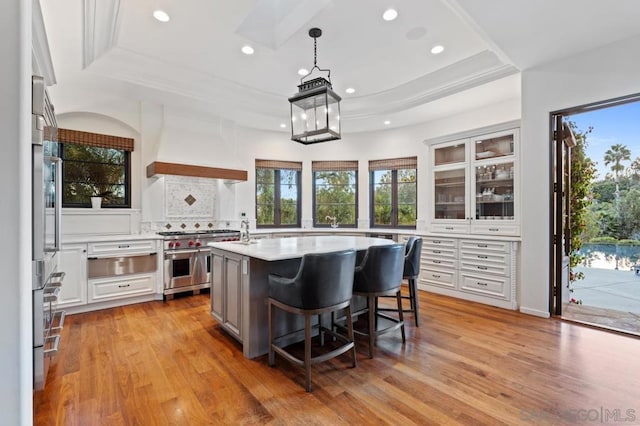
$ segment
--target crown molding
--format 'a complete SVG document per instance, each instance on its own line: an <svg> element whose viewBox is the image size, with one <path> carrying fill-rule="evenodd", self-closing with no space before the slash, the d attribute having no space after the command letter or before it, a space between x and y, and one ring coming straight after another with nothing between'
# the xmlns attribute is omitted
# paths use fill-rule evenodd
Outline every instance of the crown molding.
<svg viewBox="0 0 640 426"><path fill-rule="evenodd" d="M39 0L33 0L32 19L32 72L43 77L45 81L45 86L51 86L57 83L45 27L41 8Z"/></svg>
<svg viewBox="0 0 640 426"><path fill-rule="evenodd" d="M119 20L120 0L84 0L83 5L83 67L86 68L116 45L119 25Z"/></svg>
<svg viewBox="0 0 640 426"><path fill-rule="evenodd" d="M278 95L262 91L236 82L186 68L180 65L160 60L120 47L113 47L100 61L93 64L91 68L92 73L157 91L156 95L166 94L192 100L225 117L233 119L243 125L253 126L255 121L249 118L254 116L271 117L274 123L289 115L287 94ZM493 52L487 50L391 89L369 95L352 98L342 106L343 121L360 120L400 112L518 73L517 69L511 65L503 63Z"/></svg>

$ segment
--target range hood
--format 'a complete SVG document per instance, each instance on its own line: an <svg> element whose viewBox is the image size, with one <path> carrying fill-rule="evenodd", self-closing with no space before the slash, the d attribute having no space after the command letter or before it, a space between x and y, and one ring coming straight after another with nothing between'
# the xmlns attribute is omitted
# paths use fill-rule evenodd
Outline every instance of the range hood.
<svg viewBox="0 0 640 426"><path fill-rule="evenodd" d="M174 175L222 179L230 183L234 183L247 181L247 170L242 170L208 167L174 163L158 162L153 162L146 167L146 174L148 178L160 175Z"/></svg>

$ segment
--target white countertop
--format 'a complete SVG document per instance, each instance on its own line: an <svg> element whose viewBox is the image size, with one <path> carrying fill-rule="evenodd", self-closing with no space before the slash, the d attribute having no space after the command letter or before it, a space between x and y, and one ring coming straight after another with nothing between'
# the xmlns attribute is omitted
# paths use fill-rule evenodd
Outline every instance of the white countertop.
<svg viewBox="0 0 640 426"><path fill-rule="evenodd" d="M238 254L268 261L272 261L299 258L308 253L323 253L348 249L365 250L370 246L395 244L391 240L376 238L349 236L308 236L304 237L280 238L253 240L248 244L237 241L227 242L210 242L208 246Z"/></svg>
<svg viewBox="0 0 640 426"><path fill-rule="evenodd" d="M62 244L83 243L99 242L120 241L152 240L162 240L163 237L154 233L149 234L125 234L103 235L80 235L62 236Z"/></svg>

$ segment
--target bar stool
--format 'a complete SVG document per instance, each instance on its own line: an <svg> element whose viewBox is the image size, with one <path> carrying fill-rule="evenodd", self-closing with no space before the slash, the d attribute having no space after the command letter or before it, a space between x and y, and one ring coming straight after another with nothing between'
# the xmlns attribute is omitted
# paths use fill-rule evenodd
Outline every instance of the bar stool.
<svg viewBox="0 0 640 426"><path fill-rule="evenodd" d="M378 336L400 328L403 345L406 340L405 335L401 296L400 292L404 261L404 244L395 244L391 245L369 247L361 264L355 268L353 294L367 297L367 304L365 308L353 314L355 316L368 312L368 333L354 331L358 334L367 335L369 343L369 358L373 358L374 346ZM378 312L376 299L380 296L390 296L395 294L397 301L399 318L397 319ZM389 327L378 329L378 318L384 318L392 323Z"/></svg>
<svg viewBox="0 0 640 426"><path fill-rule="evenodd" d="M351 350L353 368L357 365L351 315L351 304L356 253L353 249L328 253L304 255L296 276L291 279L269 273L268 324L269 353L268 360L270 366L274 365L276 352L294 365L303 366L305 370L305 390L311 392L311 365L328 360ZM277 344L279 340L290 335L274 337L274 308L304 316L304 359L298 358ZM311 318L318 315L318 324L321 346L324 342L324 333L329 333L334 337L343 341L344 345L314 357L311 356ZM342 310L346 310L347 324L347 337L326 328L321 325L321 314Z"/></svg>
<svg viewBox="0 0 640 426"><path fill-rule="evenodd" d="M422 237L412 236L407 239L405 247L404 265L403 276L403 280L407 279L409 295L400 297L409 300L409 309L402 308L404 313L413 313L416 327L419 327L419 312L417 288L417 282L420 272L420 265L422 242ZM378 308L378 311L394 311L397 309L389 308Z"/></svg>

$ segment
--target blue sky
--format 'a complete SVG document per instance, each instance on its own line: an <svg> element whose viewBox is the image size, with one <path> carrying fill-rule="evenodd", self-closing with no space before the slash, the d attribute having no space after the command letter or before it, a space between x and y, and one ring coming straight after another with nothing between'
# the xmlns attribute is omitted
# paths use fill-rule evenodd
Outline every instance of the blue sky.
<svg viewBox="0 0 640 426"><path fill-rule="evenodd" d="M587 154L596 164L598 171L597 180L603 179L607 172L611 172L610 166L604 166L604 154L613 144L624 144L631 152L631 161L640 156L640 101L597 110L568 117L568 120L575 122L579 130L584 131L591 125L594 129L587 137ZM623 163L627 168L632 162L628 161Z"/></svg>

